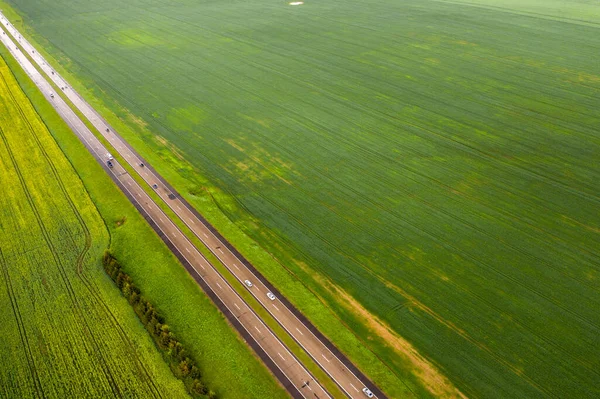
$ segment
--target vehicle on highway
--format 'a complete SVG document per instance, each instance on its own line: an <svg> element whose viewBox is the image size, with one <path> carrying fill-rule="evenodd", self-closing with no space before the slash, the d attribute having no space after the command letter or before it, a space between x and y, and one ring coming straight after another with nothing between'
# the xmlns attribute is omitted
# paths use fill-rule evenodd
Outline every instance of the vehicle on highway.
<svg viewBox="0 0 600 399"><path fill-rule="evenodd" d="M144 163L140 163L140 167L144 167L145 166Z"/></svg>
<svg viewBox="0 0 600 399"><path fill-rule="evenodd" d="M105 154L107 160L110 161L112 161L114 159L112 155L113 154L107 153L106 152L106 156Z"/></svg>
<svg viewBox="0 0 600 399"><path fill-rule="evenodd" d="M152 186L155 190L156 188L157 190L158 186L157 184L153 184Z"/></svg>
<svg viewBox="0 0 600 399"><path fill-rule="evenodd" d="M275 301L276 297L273 293L269 292L266 294L269 299L273 301L274 299Z"/></svg>
<svg viewBox="0 0 600 399"><path fill-rule="evenodd" d="M50 93L50 97L53 98L54 98L54 94L52 93Z"/></svg>
<svg viewBox="0 0 600 399"><path fill-rule="evenodd" d="M366 396L373 399L374 395L369 389L365 387L365 388L362 389L363 393L365 393Z"/></svg>
<svg viewBox="0 0 600 399"><path fill-rule="evenodd" d="M112 168L113 166L113 164L111 160L107 161L107 164L109 168Z"/></svg>
<svg viewBox="0 0 600 399"><path fill-rule="evenodd" d="M247 285L245 286L251 287L254 285L248 280L246 280L243 282Z"/></svg>

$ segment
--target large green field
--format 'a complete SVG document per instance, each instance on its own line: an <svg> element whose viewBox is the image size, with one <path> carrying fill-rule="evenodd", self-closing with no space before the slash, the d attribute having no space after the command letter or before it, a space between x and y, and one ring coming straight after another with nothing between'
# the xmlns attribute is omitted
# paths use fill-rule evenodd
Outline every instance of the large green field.
<svg viewBox="0 0 600 399"><path fill-rule="evenodd" d="M124 397L155 398L188 397L182 383L176 380L156 349L148 334L99 266L99 260L108 243L107 229L78 177L23 93L2 58L0 58L0 182L3 188L0 198L0 315L0 398Z"/></svg>
<svg viewBox="0 0 600 399"><path fill-rule="evenodd" d="M318 319L317 306L281 273L282 266L329 308L402 381L412 372L434 394L452 394L453 386L469 397L596 397L600 396L600 45L600 7L594 1L516 0L431 1L423 0L307 1L296 7L282 1L119 1L21 0L13 2L33 36L100 101L131 125L124 135L238 246L312 319ZM329 314L316 324L372 376L375 372L349 338L340 339L337 331L327 330ZM379 374L374 379L385 388L395 384Z"/></svg>

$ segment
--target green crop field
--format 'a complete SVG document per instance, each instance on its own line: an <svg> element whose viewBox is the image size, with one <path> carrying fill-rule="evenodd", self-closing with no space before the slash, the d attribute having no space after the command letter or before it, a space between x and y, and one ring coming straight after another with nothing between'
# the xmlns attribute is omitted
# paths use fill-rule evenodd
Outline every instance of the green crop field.
<svg viewBox="0 0 600 399"><path fill-rule="evenodd" d="M307 1L296 7L284 1L116 1L91 2L11 0L32 37L88 89L86 93L130 125L124 136L218 226L277 286L388 392L404 392L402 384L420 396L413 379L433 395L489 397L600 397L600 130L600 7L596 1L524 0L429 1L425 0ZM342 322L356 333L355 341L326 326ZM281 272L282 266L303 285L299 288ZM363 344L372 354L354 349Z"/></svg>
<svg viewBox="0 0 600 399"><path fill-rule="evenodd" d="M155 348L147 333L99 266L99 260L108 243L108 234L104 224L78 177L21 90L2 58L0 58L0 181L3 188L0 198L0 287L0 359L0 398L126 397L153 398L166 397L188 397L182 385L173 375Z"/></svg>

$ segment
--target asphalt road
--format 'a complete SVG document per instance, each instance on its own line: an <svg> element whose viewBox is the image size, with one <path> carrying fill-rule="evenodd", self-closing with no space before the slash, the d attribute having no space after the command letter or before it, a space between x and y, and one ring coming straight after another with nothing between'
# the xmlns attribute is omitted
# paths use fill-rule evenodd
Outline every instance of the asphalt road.
<svg viewBox="0 0 600 399"><path fill-rule="evenodd" d="M58 86L74 105L94 126L137 173L150 185L172 210L278 322L288 333L337 384L351 398L367 398L362 390L365 386L372 390L374 397L384 398L383 393L376 387L307 320L245 259L144 160L107 123L44 59L0 12L1 22L43 71ZM300 393L308 392L311 398L329 396L299 363L272 333L268 345L264 340L266 327L258 317L169 219L125 170L114 160L114 167L108 170L122 183L123 188L135 199L184 258L194 267L194 271L204 279L232 313L244 320L244 326L260 344L272 360L294 385ZM54 90L5 34L2 40L16 57L44 94L102 164L106 165L108 151L57 94L52 99L48 94ZM267 293L275 294L275 299L268 298ZM295 365L292 372L289 368Z"/></svg>

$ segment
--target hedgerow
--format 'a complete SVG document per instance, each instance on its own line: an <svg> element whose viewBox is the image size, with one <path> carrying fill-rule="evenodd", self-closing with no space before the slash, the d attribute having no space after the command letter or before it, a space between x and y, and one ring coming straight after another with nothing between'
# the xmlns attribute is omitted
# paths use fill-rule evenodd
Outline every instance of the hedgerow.
<svg viewBox="0 0 600 399"><path fill-rule="evenodd" d="M165 319L156 309L149 300L144 297L129 275L123 271L121 266L109 251L105 251L103 258L103 267L132 307L140 320L152 337L155 343L169 364L175 376L183 381L186 388L192 396L200 398L217 398L216 394L203 383L201 372L195 360L191 358L182 344L177 339L166 323Z"/></svg>

